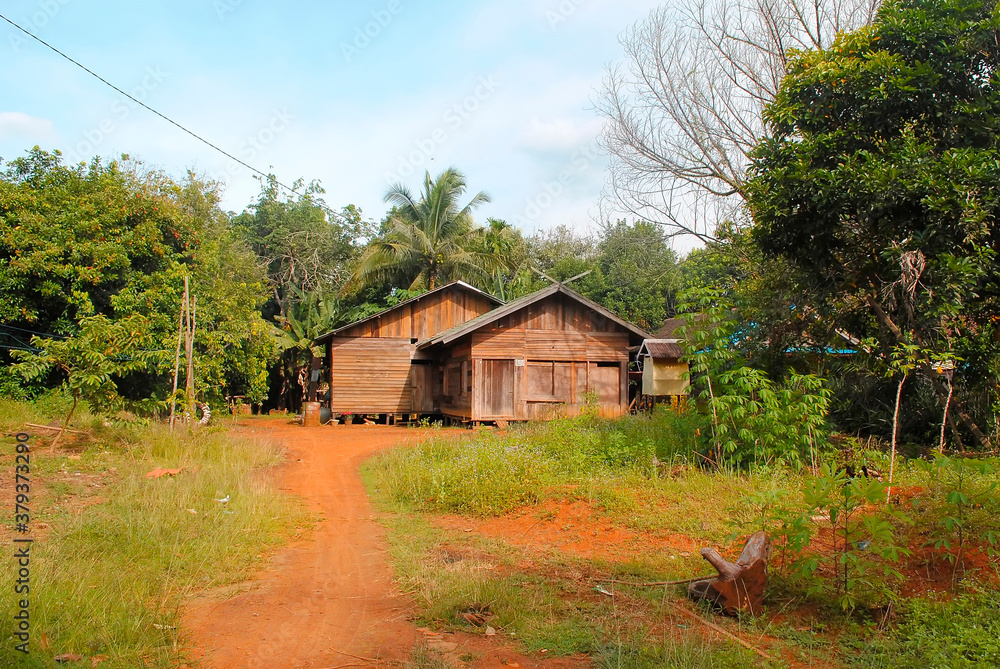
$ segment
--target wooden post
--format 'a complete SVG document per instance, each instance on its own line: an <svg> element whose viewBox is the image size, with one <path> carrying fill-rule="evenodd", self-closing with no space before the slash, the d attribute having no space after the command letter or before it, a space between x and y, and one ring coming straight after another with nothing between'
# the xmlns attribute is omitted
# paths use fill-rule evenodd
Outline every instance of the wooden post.
<svg viewBox="0 0 1000 669"><path fill-rule="evenodd" d="M196 296L189 298L188 325L186 340L187 373L186 386L186 395L187 419L189 423L195 419L194 370L194 340L196 328Z"/></svg>
<svg viewBox="0 0 1000 669"><path fill-rule="evenodd" d="M308 384L308 401L313 402L317 401L316 395L317 395L318 380L317 376L321 366L321 359L313 355L310 348L310 374Z"/></svg>
<svg viewBox="0 0 1000 669"><path fill-rule="evenodd" d="M176 402L176 394L178 387L181 346L184 340L185 328L185 312L188 306L189 286L189 279L185 275L184 282L184 291L182 296L179 323L178 339L175 358L175 365L171 397L171 405L169 421L170 429L172 430L175 422Z"/></svg>
<svg viewBox="0 0 1000 669"><path fill-rule="evenodd" d="M325 345L324 358L326 367L327 379L330 396L329 407L332 412L333 402L334 385L333 378L333 342L331 338Z"/></svg>

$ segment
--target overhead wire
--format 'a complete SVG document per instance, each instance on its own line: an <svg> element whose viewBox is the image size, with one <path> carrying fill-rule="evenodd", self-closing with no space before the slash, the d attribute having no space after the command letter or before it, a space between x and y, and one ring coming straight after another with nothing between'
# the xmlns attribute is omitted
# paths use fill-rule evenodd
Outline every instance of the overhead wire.
<svg viewBox="0 0 1000 669"><path fill-rule="evenodd" d="M56 338L65 339L69 338L68 336L41 332L36 331L0 323L0 329L14 330L48 338Z"/></svg>
<svg viewBox="0 0 1000 669"><path fill-rule="evenodd" d="M18 30L83 70L103 83L142 107L218 152L268 180L273 180L278 185L293 193L298 194L298 191L280 182L276 178L257 169L160 112L139 100L47 42L43 40L2 14L0 14L0 18Z"/></svg>

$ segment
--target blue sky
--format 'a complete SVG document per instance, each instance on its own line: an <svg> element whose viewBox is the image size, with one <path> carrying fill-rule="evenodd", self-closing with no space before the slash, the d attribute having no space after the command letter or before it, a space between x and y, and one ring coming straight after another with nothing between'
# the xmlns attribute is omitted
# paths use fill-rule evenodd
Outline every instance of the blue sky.
<svg viewBox="0 0 1000 669"><path fill-rule="evenodd" d="M591 224L604 182L606 161L595 147L602 124L592 107L607 65L623 60L617 35L658 5L655 0L504 0L471 2L398 0L267 3L257 0L177 0L170 2L91 0L4 0L1 12L143 101L259 169L273 172L286 184L298 178L321 180L330 206L359 205L367 217L378 219L386 212L381 198L393 181L418 189L422 174L456 166L467 174L471 193L483 189L494 197L476 216L504 218L530 232L563 223L586 230ZM178 178L190 169L227 182L224 207L240 211L260 190L251 173L133 103L0 21L0 158L15 158L34 145L63 151L73 161L128 153Z"/></svg>

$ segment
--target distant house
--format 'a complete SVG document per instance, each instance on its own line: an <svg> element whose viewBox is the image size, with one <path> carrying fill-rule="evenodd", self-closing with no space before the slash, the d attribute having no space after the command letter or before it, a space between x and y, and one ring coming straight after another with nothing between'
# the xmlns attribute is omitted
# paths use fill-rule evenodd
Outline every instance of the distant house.
<svg viewBox="0 0 1000 669"><path fill-rule="evenodd" d="M688 364L682 361L684 350L679 339L646 339L640 347L637 356L642 366L642 395L654 398L670 398L688 395Z"/></svg>
<svg viewBox="0 0 1000 669"><path fill-rule="evenodd" d="M316 341L326 345L331 392L330 406L333 413L438 414L466 423L539 419L576 412L591 399L608 415L628 412L630 353L651 335L559 283L504 304L464 284L450 284L451 296L435 298L429 292L411 306L419 315L409 316L410 330L404 324L404 315L398 312L407 302L372 318L335 331ZM446 306L460 300L463 309ZM409 335L404 344L399 335Z"/></svg>
<svg viewBox="0 0 1000 669"><path fill-rule="evenodd" d="M438 359L443 371L442 414L471 422L485 421L545 419L558 414L576 413L590 398L598 404L604 413L616 415L627 412L629 405L628 371L630 358L629 349L649 337L647 333L563 285L558 283L516 300L422 342L417 347Z"/></svg>

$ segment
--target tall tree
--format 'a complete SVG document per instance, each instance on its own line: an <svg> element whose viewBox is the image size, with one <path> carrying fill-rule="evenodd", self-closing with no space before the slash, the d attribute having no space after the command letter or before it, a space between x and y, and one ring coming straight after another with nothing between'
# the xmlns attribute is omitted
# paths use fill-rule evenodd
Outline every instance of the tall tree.
<svg viewBox="0 0 1000 669"><path fill-rule="evenodd" d="M355 290L374 283L391 282L400 287L434 289L442 280L461 279L484 283L500 263L493 255L476 249L478 237L483 230L474 224L472 214L475 209L491 200L485 192L478 192L465 206L459 203L467 188L465 176L455 168L448 168L434 179L427 172L419 198L401 184L394 185L385 196L385 201L393 207L382 235L371 241L359 260L350 283L350 288Z"/></svg>
<svg viewBox="0 0 1000 669"><path fill-rule="evenodd" d="M256 201L233 220L233 227L253 251L266 273L270 289L270 297L262 307L262 314L266 321L279 327L276 339L283 352L272 377L275 387L271 394L279 409L297 409L302 396L300 381L303 368L311 363L311 352L298 344L288 345L289 334L293 331L290 323L329 323L334 326L343 314L339 304L326 296L336 293L349 277L351 264L359 251L361 241L375 233L373 227L364 221L359 210L351 205L335 212L323 200L324 191L317 181L306 185L300 180L293 185L302 194L282 196L274 176L261 182L261 191Z"/></svg>
<svg viewBox="0 0 1000 669"><path fill-rule="evenodd" d="M609 175L610 208L643 219L666 225L671 234L689 234L710 242L717 221L740 217L748 155L768 131L761 115L765 106L774 99L786 69L789 50L821 49L831 44L836 34L864 25L872 19L878 0L683 0L660 7L621 36L627 63L609 70L597 108L605 119L604 145L613 158Z"/></svg>
<svg viewBox="0 0 1000 669"><path fill-rule="evenodd" d="M823 299L814 305L868 346L885 367L893 354L915 345L919 350L919 371L943 408L951 405L968 431L982 443L990 442L976 421L991 418L997 390L992 382L1000 371L1000 349L995 315L1000 297L1000 264L997 253L1000 236L1000 143L997 132L1000 123L1000 19L995 2L978 0L894 0L881 7L874 25L840 37L826 50L799 54L791 63L781 91L766 113L773 137L758 147L747 192L757 227L754 233L765 253L790 259L803 270ZM954 401L935 365L943 358L962 358ZM986 409L976 417L966 410L968 401Z"/></svg>

